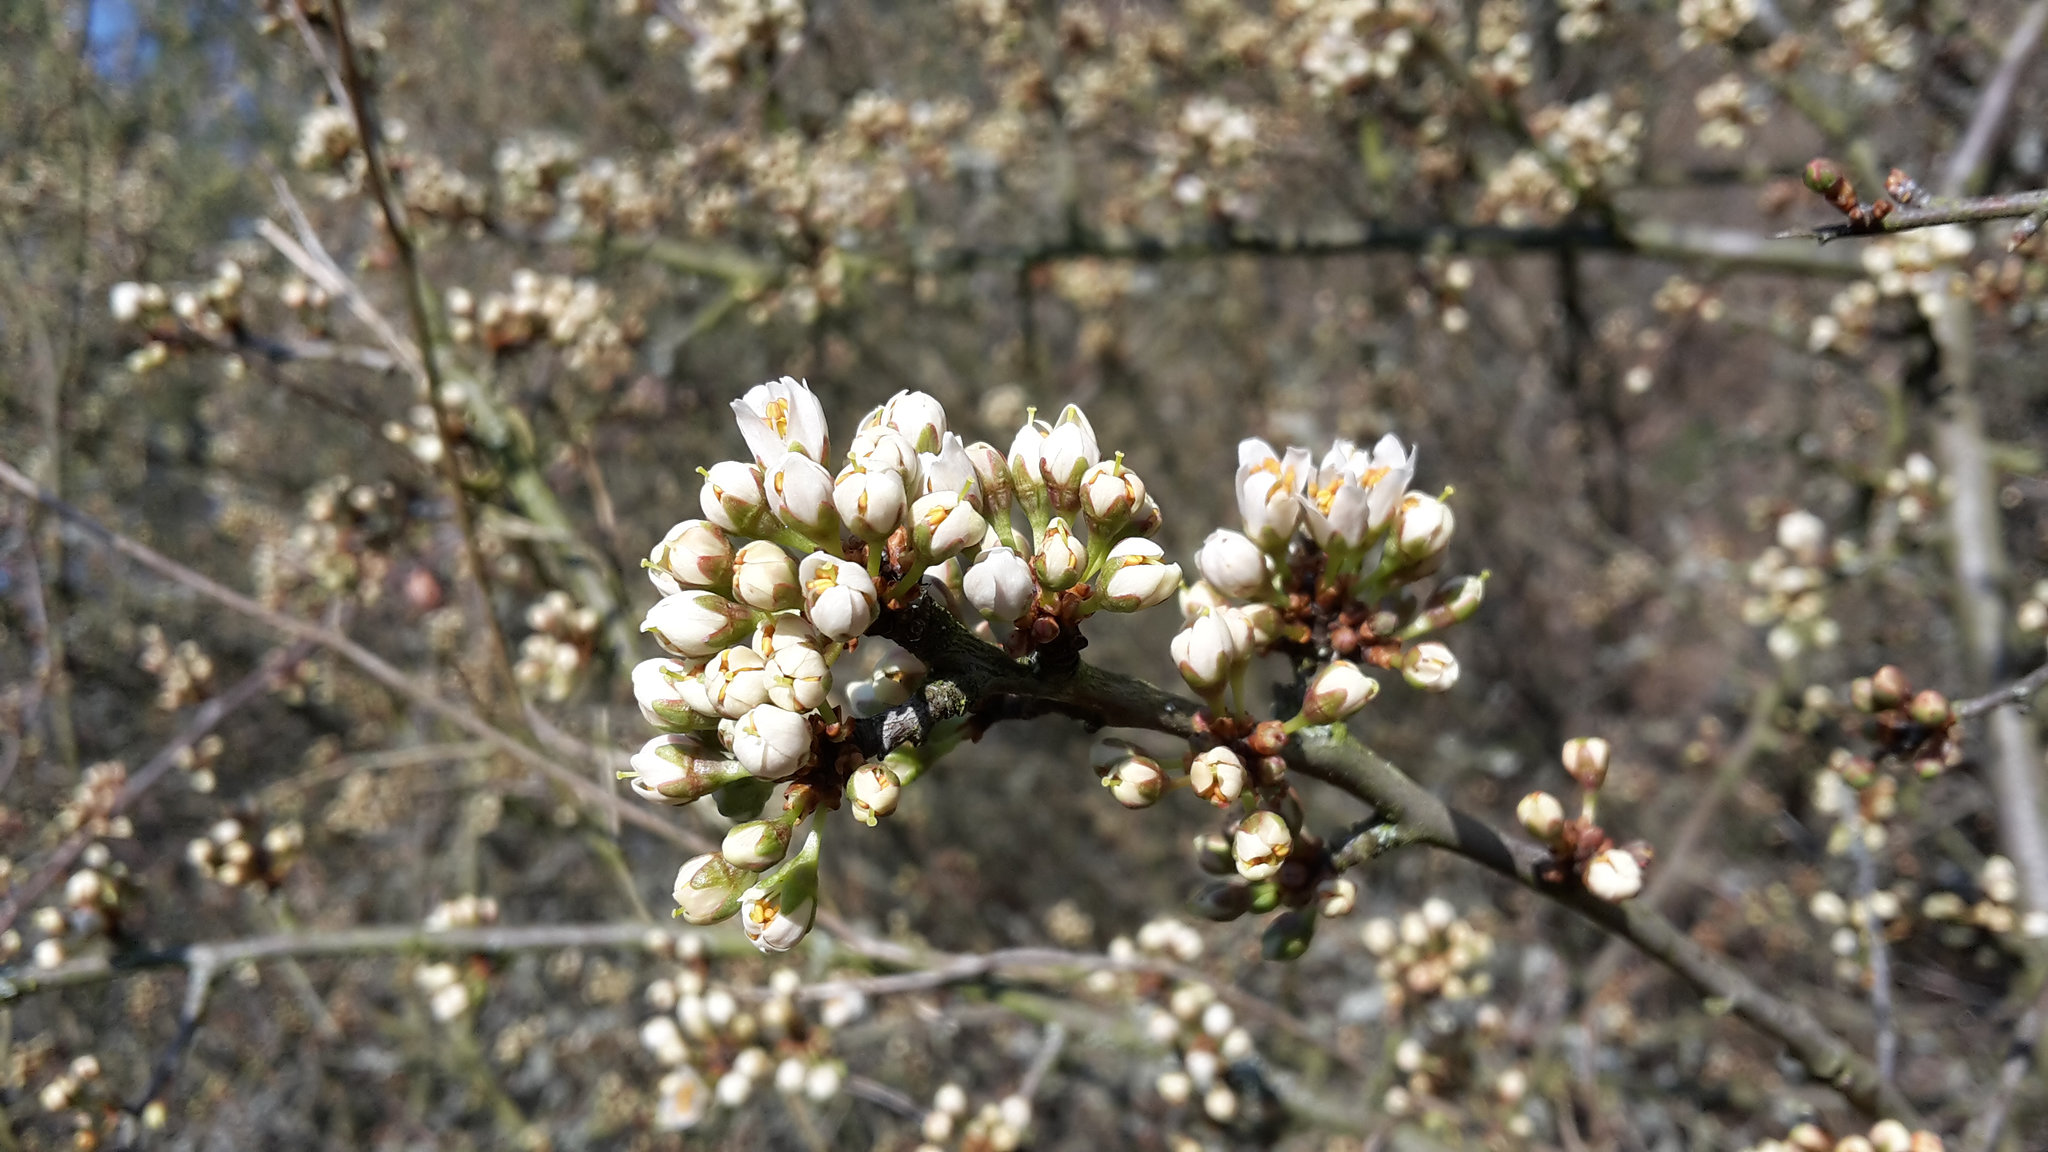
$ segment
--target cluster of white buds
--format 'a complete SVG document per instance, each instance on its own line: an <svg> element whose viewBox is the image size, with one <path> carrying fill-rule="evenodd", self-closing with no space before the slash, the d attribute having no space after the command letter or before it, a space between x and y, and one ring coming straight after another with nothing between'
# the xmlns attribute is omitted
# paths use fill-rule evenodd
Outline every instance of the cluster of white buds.
<svg viewBox="0 0 2048 1152"><path fill-rule="evenodd" d="M464 1016L474 1005L477 990L463 968L454 962L443 961L420 965L414 972L414 985L426 997L430 1016L438 1023L448 1024Z"/></svg>
<svg viewBox="0 0 2048 1152"><path fill-rule="evenodd" d="M1868 897L1850 896L1824 888L1812 893L1807 902L1808 913L1820 924L1829 930L1828 949L1834 959L1837 978L1847 985L1861 987L1868 978L1867 966L1869 958L1867 946L1869 934L1892 935L1889 925L1899 920L1906 906L1900 891L1881 889L1871 892Z"/></svg>
<svg viewBox="0 0 2048 1152"><path fill-rule="evenodd" d="M1953 497L1954 478L1941 474L1932 459L1921 453L1914 451L1900 465L1887 471L1879 490L1883 497L1892 504L1901 523L1916 526L1928 524L1933 521L1936 512Z"/></svg>
<svg viewBox="0 0 2048 1152"><path fill-rule="evenodd" d="M528 268L515 271L509 292L489 293L480 302L466 289L452 289L447 298L451 337L460 343L478 342L493 353L506 354L545 340L563 351L565 365L587 382L601 387L632 368L631 342L639 336L640 324L634 317L614 318L614 298L593 280L543 275Z"/></svg>
<svg viewBox="0 0 2048 1152"><path fill-rule="evenodd" d="M537 689L544 699L558 703L568 698L592 663L601 619L596 611L586 606L578 606L567 593L553 589L527 609L526 622L533 631L522 640L513 670L516 681L530 689Z"/></svg>
<svg viewBox="0 0 2048 1152"><path fill-rule="evenodd" d="M1420 55L1441 11L1438 5L1401 0L1384 4L1330 0L1291 6L1299 13L1284 43L1284 51L1307 79L1312 93L1329 102L1374 86L1394 82L1408 63Z"/></svg>
<svg viewBox="0 0 2048 1152"><path fill-rule="evenodd" d="M1148 1040L1173 1052L1170 1064L1154 1076L1153 1087L1160 1100L1173 1109L1194 1107L1213 1124L1227 1125L1238 1119L1242 1107L1239 1088L1232 1085L1254 1070L1259 1056L1255 1040L1212 985L1198 982L1185 982L1161 988L1142 1019Z"/></svg>
<svg viewBox="0 0 2048 1152"><path fill-rule="evenodd" d="M215 822L204 836L189 841L186 858L202 876L231 888L253 885L268 891L281 885L304 847L304 827L294 820L265 828L259 816L252 814L240 817L228 817Z"/></svg>
<svg viewBox="0 0 2048 1152"><path fill-rule="evenodd" d="M180 747L174 758L174 764L185 776L190 790L202 794L212 794L217 784L215 766L225 750L224 740L219 733L210 733L197 741Z"/></svg>
<svg viewBox="0 0 2048 1152"><path fill-rule="evenodd" d="M1409 1007L1438 1000L1461 1001L1485 997L1492 989L1492 975L1487 969L1495 950L1494 936L1471 920L1460 916L1450 901L1434 897L1397 917L1375 917L1365 922L1360 931L1361 941L1375 960L1375 970L1389 1015L1399 1015Z"/></svg>
<svg viewBox="0 0 2048 1152"><path fill-rule="evenodd" d="M1517 804L1516 815L1524 830L1552 851L1543 871L1543 879L1558 883L1572 875L1594 896L1614 904L1627 900L1641 892L1652 853L1646 843L1616 844L1596 822L1598 796L1607 779L1611 750L1609 743L1600 737L1579 737L1566 741L1561 753L1562 765L1580 788L1581 804L1577 818L1568 817L1564 804L1553 794L1541 790L1529 793Z"/></svg>
<svg viewBox="0 0 2048 1152"><path fill-rule="evenodd" d="M372 605L380 599L394 566L394 545L411 523L408 494L393 482L359 483L344 475L325 478L309 488L304 504L304 518L281 540L264 540L252 561L256 582L267 602L277 602L294 590L309 590L320 597L351 597Z"/></svg>
<svg viewBox="0 0 2048 1152"><path fill-rule="evenodd" d="M639 1042L665 1070L656 1090L655 1128L665 1131L686 1131L704 1122L714 1107L734 1110L743 1106L766 1084L782 1094L822 1104L838 1096L845 1082L845 1065L828 1055L830 1031L856 1018L828 1000L815 1021L806 1016L795 996L802 982L796 971L776 970L764 994L715 980L699 939L678 939L680 965L672 976L659 977L645 989L645 1003L657 1013L642 1022Z"/></svg>
<svg viewBox="0 0 2048 1152"><path fill-rule="evenodd" d="M137 327L149 339L128 355L124 365L131 374L142 375L166 364L174 347L196 342L219 345L230 342L241 321L246 280L242 266L234 260L221 260L212 277L200 284L171 291L154 282L118 282L109 291L109 312L117 323Z"/></svg>
<svg viewBox="0 0 2048 1152"><path fill-rule="evenodd" d="M139 630L142 649L137 662L140 669L158 678L157 708L168 712L199 703L212 694L215 672L214 663L195 640L186 639L172 646L159 624L150 623Z"/></svg>
<svg viewBox="0 0 2048 1152"><path fill-rule="evenodd" d="M1832 648L1840 639L1840 624L1829 615L1828 584L1831 576L1846 563L1853 562L1854 550L1841 541L1831 543L1825 523L1815 514L1801 509L1781 514L1776 525L1776 544L1766 549L1748 568L1748 581L1753 593L1742 605L1743 620L1754 627L1767 627L1766 647L1781 662L1791 662L1805 652Z"/></svg>
<svg viewBox="0 0 2048 1152"><path fill-rule="evenodd" d="M466 894L437 904L423 921L423 926L429 931L444 931L485 926L497 923L499 916L499 905L493 897Z"/></svg>
<svg viewBox="0 0 2048 1152"><path fill-rule="evenodd" d="M1243 704L1243 674L1254 658L1277 647L1325 660L1292 727L1336 722L1364 705L1378 690L1358 664L1399 671L1411 686L1426 691L1446 691L1458 681L1458 662L1445 645L1422 638L1469 617L1482 602L1484 577L1460 577L1440 582L1425 598L1412 587L1435 576L1444 560L1456 520L1444 500L1408 490L1416 457L1389 435L1368 451L1340 439L1316 465L1307 449L1292 448L1278 454L1262 439L1241 443L1234 490L1244 529L1219 529L1207 538L1195 559L1202 580L1181 599L1187 626L1173 641L1173 655L1185 681L1221 712L1227 696Z"/></svg>
<svg viewBox="0 0 2048 1152"><path fill-rule="evenodd" d="M1964 756L1963 731L1951 703L1943 693L1932 688L1915 691L1907 674L1896 665L1886 665L1870 676L1857 678L1850 686L1849 703L1858 712L1870 716L1865 731L1877 747L1877 758L1857 756L1839 747L1830 754L1827 768L1845 784L1861 793L1866 813L1873 803L1872 792L1887 801L1896 793L1896 779L1879 773L1880 767L1907 766L1922 779L1931 779L1962 763Z"/></svg>
<svg viewBox="0 0 2048 1152"><path fill-rule="evenodd" d="M1018 653L1075 636L1079 621L1095 611L1133 611L1168 600L1180 586L1180 573L1146 537L1160 521L1141 480L1118 460L1103 460L1086 417L1070 406L1055 423L1029 420L1006 456L988 443L966 444L948 430L944 407L925 393L903 391L863 419L837 472L822 406L805 384L785 378L754 388L732 406L753 460L721 462L704 471L700 519L679 522L653 550L646 568L663 597L643 624L670 654L634 669L635 694L646 720L665 731L633 757L632 788L648 800L681 805L717 793L722 810L742 818L717 852L686 863L674 889L682 915L699 924L739 914L749 937L765 951L785 951L805 935L815 911L818 842L815 825L801 852L788 856L804 820L847 799L856 818L869 824L890 814L923 761L902 748L874 763L854 745L854 719L901 707L919 691L922 671L906 660L882 665L866 682L834 685L834 666L884 615L922 594L986 618ZM785 785L781 810L764 820L756 817L777 784Z"/></svg>
<svg viewBox="0 0 2048 1152"><path fill-rule="evenodd" d="M1743 1152L1944 1152L1944 1142L1932 1131L1910 1129L1898 1120L1883 1120L1875 1124L1865 1133L1853 1133L1837 1138L1818 1125L1810 1122L1796 1125L1781 1139L1768 1139L1747 1148Z"/></svg>
<svg viewBox="0 0 2048 1152"><path fill-rule="evenodd" d="M1561 0L1559 17L1556 25L1558 39L1563 43L1584 42L1598 38L1606 29L1608 16L1608 0Z"/></svg>
<svg viewBox="0 0 2048 1152"><path fill-rule="evenodd" d="M293 160L296 167L305 171L331 171L339 169L357 147L359 138L354 118L349 109L336 105L322 105L313 108L301 118L298 135L293 150Z"/></svg>
<svg viewBox="0 0 2048 1152"><path fill-rule="evenodd" d="M1701 122L1696 137L1701 146L1710 149L1737 150L1747 142L1749 129L1763 124L1767 118L1767 107L1752 94L1748 83L1742 75L1731 72L1697 91L1694 98L1694 106Z"/></svg>
<svg viewBox="0 0 2048 1152"><path fill-rule="evenodd" d="M125 865L114 859L105 844L94 841L82 852L79 866L67 876L56 903L36 907L27 918L27 924L39 938L30 950L32 963L39 968L56 968L90 941L119 937L124 909L123 890L127 885L129 873ZM0 934L0 962L12 961L25 947L21 931L11 928ZM5 870L0 870L0 880L6 879Z"/></svg>
<svg viewBox="0 0 2048 1152"><path fill-rule="evenodd" d="M1759 0L1680 0L1678 16L1682 29L1680 46L1689 49L1709 44L1725 44L1735 39L1757 15Z"/></svg>
<svg viewBox="0 0 2048 1152"><path fill-rule="evenodd" d="M104 1103L105 1093L99 1089L102 1068L98 1057L86 1054L74 1058L63 1066L62 1071L45 1083L36 1094L36 1101L44 1111L51 1113L77 1112L76 1122L78 1126L74 1147L91 1148L98 1147L97 1120L89 1114L93 1106Z"/></svg>
<svg viewBox="0 0 2048 1152"><path fill-rule="evenodd" d="M2048 913L2022 910L2017 869L2011 859L1999 854L1988 857L1977 873L1975 899L1953 891L1930 892L1921 902L1921 915L1959 930L1943 933L1944 941L1952 946L1967 946L1975 941L1971 928L1999 937L2017 936L2029 940L2048 939Z"/></svg>
<svg viewBox="0 0 2048 1152"><path fill-rule="evenodd" d="M917 1146L917 1152L947 1152L948 1148L963 1152L1014 1152L1024 1144L1033 1119L1031 1102L1021 1094L1013 1094L987 1102L970 1114L970 1104L965 1091L958 1084L948 1082L935 1091L931 1108L924 1116L921 1132L924 1141Z"/></svg>

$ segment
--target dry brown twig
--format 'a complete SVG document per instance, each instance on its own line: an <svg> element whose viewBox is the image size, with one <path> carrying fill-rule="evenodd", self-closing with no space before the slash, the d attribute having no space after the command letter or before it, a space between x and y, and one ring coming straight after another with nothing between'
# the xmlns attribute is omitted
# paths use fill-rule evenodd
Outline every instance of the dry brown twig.
<svg viewBox="0 0 2048 1152"><path fill-rule="evenodd" d="M343 658L379 684L512 759L559 782L586 803L615 809L623 820L693 852L708 851L714 846L704 837L659 817L642 805L628 803L614 791L602 788L577 768L563 764L501 730L471 710L450 701L353 640L325 626L275 611L101 524L70 505L47 494L8 462L0 459L0 484L56 513L105 546L153 572L287 636L308 641Z"/></svg>

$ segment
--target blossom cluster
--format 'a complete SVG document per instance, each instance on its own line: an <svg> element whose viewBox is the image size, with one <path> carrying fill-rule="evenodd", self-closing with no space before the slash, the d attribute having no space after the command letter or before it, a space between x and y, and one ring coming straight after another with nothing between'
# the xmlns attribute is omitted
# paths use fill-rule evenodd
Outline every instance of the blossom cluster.
<svg viewBox="0 0 2048 1152"><path fill-rule="evenodd" d="M1568 819L1564 804L1553 794L1540 790L1527 794L1517 805L1517 819L1529 834L1552 850L1552 858L1546 863L1547 879L1555 881L1571 875L1597 898L1616 903L1632 898L1642 890L1652 851L1641 841L1617 845L1596 822L1598 796L1607 779L1612 747L1600 737L1577 737L1566 742L1560 755L1563 765L1581 792L1580 814Z"/></svg>
<svg viewBox="0 0 2048 1152"><path fill-rule="evenodd" d="M639 664L632 675L637 699L648 722L664 731L633 757L632 787L647 800L683 805L714 793L723 812L746 818L728 832L720 849L685 864L674 887L680 914L698 924L738 915L749 939L765 951L786 951L804 937L814 914L819 846L816 825L793 857L798 828L817 811L847 805L866 824L888 816L924 762L906 749L861 747L856 704L901 705L909 699L902 668L885 669L889 691L834 683L835 664L890 612L922 594L981 620L990 638L1019 653L1074 635L1080 621L1096 611L1130 612L1162 603L1180 589L1180 571L1148 537L1161 518L1142 481L1118 459L1104 460L1086 416L1070 405L1053 422L1028 417L1006 454L987 443L968 445L948 430L944 407L925 393L903 391L862 420L837 472L823 409L807 385L787 378L753 388L733 406L752 459L723 461L704 471L700 518L678 522L653 550L646 568L663 597L643 623L669 655ZM785 788L778 813L758 818L777 786Z"/></svg>

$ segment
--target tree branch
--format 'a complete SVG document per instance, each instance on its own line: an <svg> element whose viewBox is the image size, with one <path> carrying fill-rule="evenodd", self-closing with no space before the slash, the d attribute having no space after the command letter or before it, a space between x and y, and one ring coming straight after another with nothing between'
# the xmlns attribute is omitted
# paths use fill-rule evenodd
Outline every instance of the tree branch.
<svg viewBox="0 0 2048 1152"><path fill-rule="evenodd" d="M1607 932L1627 940L1693 984L1710 1001L1710 1010L1732 1013L1785 1045L1816 1078L1831 1085L1865 1113L1911 1119L1915 1109L1846 1041L1829 1031L1806 1008L1778 998L1697 943L1649 907L1603 902L1575 884L1551 884L1540 877L1548 853L1532 843L1512 843L1479 820L1447 805L1387 760L1349 738L1342 728L1317 728L1297 733L1284 752L1291 771L1332 785L1371 806L1393 827L1375 839L1380 851L1405 844L1428 844L1461 855L1570 909ZM1144 728L1185 737L1191 735L1200 705L1136 679L1092 667L1070 652L1063 661L1042 650L1036 677L1025 675L1024 663L1000 654L923 598L886 616L876 631L903 645L933 670L925 695L949 680L953 694L973 701L976 712L998 702L980 694L982 689L1099 726Z"/></svg>

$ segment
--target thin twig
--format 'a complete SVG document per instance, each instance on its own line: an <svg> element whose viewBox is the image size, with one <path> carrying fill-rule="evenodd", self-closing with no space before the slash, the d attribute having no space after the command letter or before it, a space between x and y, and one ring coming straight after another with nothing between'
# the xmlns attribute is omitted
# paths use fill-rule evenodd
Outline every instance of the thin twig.
<svg viewBox="0 0 2048 1152"><path fill-rule="evenodd" d="M386 688L511 758L558 781L588 803L616 808L622 819L693 852L708 852L716 846L704 836L676 825L592 782L579 770L542 753L501 730L471 710L446 699L354 641L332 629L269 608L101 524L74 507L46 493L5 460L0 460L0 487L7 487L52 511L110 549L164 577L283 634L308 641L343 658Z"/></svg>
<svg viewBox="0 0 2048 1152"><path fill-rule="evenodd" d="M461 423L449 406L435 344L433 323L428 309L426 283L411 234L391 188L382 151L381 123L370 107L351 35L345 0L327 0L339 57L341 76L364 155L367 180L399 262L421 370L420 401L432 410L443 449L437 460L463 556L466 575L478 602L479 613L495 668L512 700L520 699L520 686L513 671L510 649L494 607L489 577L477 539L456 448L463 435Z"/></svg>
<svg viewBox="0 0 2048 1152"><path fill-rule="evenodd" d="M202 703L178 734L126 781L123 788L108 805L105 815L112 816L123 811L176 765L179 755L200 741L230 715L270 689L278 674L304 658L313 649L312 641L301 639L288 647L271 652L253 670L225 692ZM11 890L0 906L0 932L11 926L23 911L60 879L97 836L83 828L64 839L36 872Z"/></svg>
<svg viewBox="0 0 2048 1152"><path fill-rule="evenodd" d="M1923 206L1902 208L1860 223L1847 221L1808 229L1779 232L1773 235L1773 240L1812 239L1822 244L1838 239L1887 235L1935 226L2027 217L2048 207L2048 189L1979 197L1935 200Z"/></svg>
<svg viewBox="0 0 2048 1152"><path fill-rule="evenodd" d="M1958 702L1954 705L1954 713L1961 719L1972 719L2008 705L2028 706L2034 695L2048 687L2048 662L2025 676L2003 687L1983 695Z"/></svg>
<svg viewBox="0 0 2048 1152"><path fill-rule="evenodd" d="M1854 867L1854 890L1857 927L1864 937L1869 960L1870 980L1869 996L1874 1030L1874 1064L1880 1081L1889 1084L1894 1078L1898 1047L1889 952L1883 925L1872 906L1877 884L1875 859L1865 838L1865 827L1857 802L1853 800L1844 807L1843 823L1848 835L1849 851Z"/></svg>

